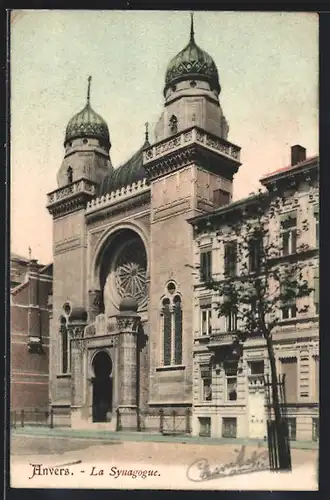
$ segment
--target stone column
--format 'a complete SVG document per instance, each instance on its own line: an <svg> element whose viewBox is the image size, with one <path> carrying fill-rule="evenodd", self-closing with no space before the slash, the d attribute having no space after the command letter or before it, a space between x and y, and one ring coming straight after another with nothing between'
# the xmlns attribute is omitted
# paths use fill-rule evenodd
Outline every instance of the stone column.
<svg viewBox="0 0 330 500"><path fill-rule="evenodd" d="M123 300L120 306L120 312L117 318L117 324L119 335L119 367L118 374L119 384L118 407L120 418L120 428L136 430L137 426L137 340L137 335L140 318L137 313L137 305L134 300L128 298Z"/></svg>
<svg viewBox="0 0 330 500"><path fill-rule="evenodd" d="M69 327L68 332L70 336L71 360L71 424L72 428L77 428L82 427L85 422L84 404L85 404L83 391L84 385L84 378L86 375L84 372L83 361L84 343L83 334L85 325L81 325L79 326Z"/></svg>

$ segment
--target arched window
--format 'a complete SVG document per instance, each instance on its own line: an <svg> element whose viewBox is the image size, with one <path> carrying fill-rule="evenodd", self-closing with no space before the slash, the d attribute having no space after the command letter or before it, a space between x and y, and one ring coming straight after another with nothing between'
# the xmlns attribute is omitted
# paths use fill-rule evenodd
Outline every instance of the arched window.
<svg viewBox="0 0 330 500"><path fill-rule="evenodd" d="M73 171L71 167L68 167L67 172L67 180L68 184L72 183L73 181Z"/></svg>
<svg viewBox="0 0 330 500"><path fill-rule="evenodd" d="M164 354L164 365L171 365L171 354L172 348L171 350L172 340L172 313L170 309L170 301L167 297L163 301L163 308L162 312L163 316L163 338L164 346L163 344Z"/></svg>
<svg viewBox="0 0 330 500"><path fill-rule="evenodd" d="M175 115L172 115L171 119L170 117L170 130L172 134L173 134L177 133L178 129L178 121L176 116Z"/></svg>
<svg viewBox="0 0 330 500"><path fill-rule="evenodd" d="M175 364L182 364L182 313L181 300L180 296L175 296L173 301L174 303L174 315L175 337L175 342L174 351Z"/></svg>
<svg viewBox="0 0 330 500"><path fill-rule="evenodd" d="M162 330L163 346L162 364L165 366L178 365L182 364L182 308L181 297L177 294L174 295L175 291L175 287L174 283L170 283L167 288L169 296L164 298L162 302L162 308L161 312L162 322L161 326Z"/></svg>
<svg viewBox="0 0 330 500"><path fill-rule="evenodd" d="M61 337L60 341L61 351L61 373L65 374L70 372L69 371L70 367L69 366L70 354L70 350L69 337L66 323L66 319L62 316L60 319L60 333Z"/></svg>

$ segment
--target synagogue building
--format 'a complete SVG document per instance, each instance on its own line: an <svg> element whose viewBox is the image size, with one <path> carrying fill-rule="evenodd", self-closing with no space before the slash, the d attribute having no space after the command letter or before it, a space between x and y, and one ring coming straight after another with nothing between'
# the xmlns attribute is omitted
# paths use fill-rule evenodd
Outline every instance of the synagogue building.
<svg viewBox="0 0 330 500"><path fill-rule="evenodd" d="M216 315L216 297L202 286L205 268L216 277L222 277L226 240L217 237L217 232L225 223L224 214L233 212L252 200L232 201L234 180L240 166L240 147L229 139L229 126L221 106L221 86L215 61L197 43L192 22L187 45L168 63L163 90L164 105L151 141L147 130L139 148L127 162L115 169L111 160L111 135L106 122L92 107L91 78L88 82L87 98L83 109L72 117L65 130L63 161L58 171L56 189L48 194L47 207L53 219L53 310L50 325L50 358L49 396L53 408L67 416L73 428L116 429L116 414L120 412L122 429L136 429L137 419L142 419L145 430L159 410L180 412L191 411L193 435L264 437L266 421L261 377L268 368L265 346L261 337L250 338L244 347L239 367L221 362L221 350L230 344L234 326ZM311 298L310 313L301 318L293 310L286 312L276 336L278 368L288 374L291 427L299 439L310 439L317 426L318 388L318 309L316 296ZM300 146L295 146L292 153L301 155L293 164L261 180L265 190L291 182L285 212L295 212L297 230L303 215L310 219L310 239L316 248L318 222L317 158L308 159ZM317 277L317 249L308 260L311 281ZM295 253L294 238L290 235L288 252ZM274 231L282 230L280 218Z"/></svg>

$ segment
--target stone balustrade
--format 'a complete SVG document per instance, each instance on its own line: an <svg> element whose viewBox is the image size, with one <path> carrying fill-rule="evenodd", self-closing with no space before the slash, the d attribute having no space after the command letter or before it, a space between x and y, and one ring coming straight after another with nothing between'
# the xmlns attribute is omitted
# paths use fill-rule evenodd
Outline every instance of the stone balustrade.
<svg viewBox="0 0 330 500"><path fill-rule="evenodd" d="M212 331L212 333L210 336L210 340L208 348L209 347L215 347L226 346L232 345L235 337L233 333L226 333L216 332Z"/></svg>
<svg viewBox="0 0 330 500"><path fill-rule="evenodd" d="M264 386L264 375L260 374L254 375L249 374L251 375L248 375L248 384L249 388L260 388Z"/></svg>
<svg viewBox="0 0 330 500"><path fill-rule="evenodd" d="M68 185L60 188L52 192L47 195L47 205L49 206L60 201L64 199L72 196L78 193L84 193L89 194L93 196L96 192L96 184L86 179L81 179Z"/></svg>
<svg viewBox="0 0 330 500"><path fill-rule="evenodd" d="M145 179L135 182L130 185L126 186L101 196L93 199L87 203L86 213L88 214L105 207L119 202L123 200L147 191L151 188L150 187L147 182L146 177Z"/></svg>
<svg viewBox="0 0 330 500"><path fill-rule="evenodd" d="M194 143L201 144L206 148L222 154L229 158L238 162L240 161L240 150L241 148L225 140L211 134L197 127L193 127L161 142L147 149L143 153L143 163L146 164L159 158L169 153L177 150L183 147Z"/></svg>

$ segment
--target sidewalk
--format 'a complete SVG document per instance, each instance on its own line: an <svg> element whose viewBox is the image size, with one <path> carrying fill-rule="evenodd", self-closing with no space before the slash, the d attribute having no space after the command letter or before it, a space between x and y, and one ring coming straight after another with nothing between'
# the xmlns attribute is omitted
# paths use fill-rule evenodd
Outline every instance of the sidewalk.
<svg viewBox="0 0 330 500"><path fill-rule="evenodd" d="M15 436L40 437L48 437L88 439L106 441L160 442L175 443L215 445L235 444L240 445L259 444L263 446L267 446L267 442L262 440L245 438L211 438L195 437L186 435L178 436L171 436L159 434L152 434L145 432L112 432L105 430L91 430L93 429L80 430L59 427L57 428L24 426L26 427L11 428L11 434ZM291 449L318 449L318 442L310 441L291 441Z"/></svg>

